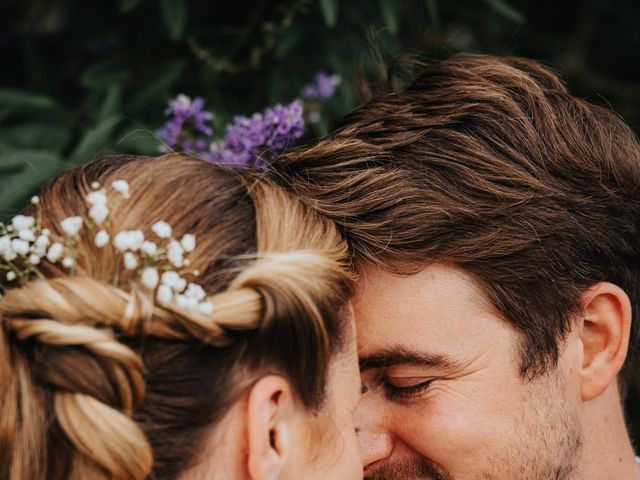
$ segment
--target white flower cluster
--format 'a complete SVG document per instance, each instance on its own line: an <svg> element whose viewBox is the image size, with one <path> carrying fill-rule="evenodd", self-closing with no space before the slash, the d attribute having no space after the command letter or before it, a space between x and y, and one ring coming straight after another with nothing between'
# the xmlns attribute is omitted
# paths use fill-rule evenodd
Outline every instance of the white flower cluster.
<svg viewBox="0 0 640 480"><path fill-rule="evenodd" d="M65 238L55 239L48 229L42 229L33 217L21 215L14 217L9 225L0 224L0 270L6 270L5 279L10 282L28 278L33 274L42 276L37 266L44 258L51 263L61 262L65 268L72 270L76 265L78 237L83 227L88 227L96 247L105 248L111 243L117 253L121 255L124 268L132 273L144 288L155 291L156 301L161 305L175 304L180 309L211 315L214 306L206 298L206 293L200 285L187 282L174 268L188 267L189 261L185 256L196 248L196 237L187 233L179 239L174 238L172 227L164 221L158 221L150 228L157 239L146 239L142 230L121 231L112 236L109 232L109 219L110 208L107 190L94 181L91 191L85 198L88 204L88 219L78 216L67 217L59 223ZM125 199L131 198L127 181L116 180L110 186ZM39 197L32 197L32 203L39 204ZM198 276L198 271L191 271L192 275Z"/></svg>
<svg viewBox="0 0 640 480"><path fill-rule="evenodd" d="M62 245L51 241L51 232L47 229L38 229L34 217L19 215L14 217L9 225L0 224L0 269L7 270L5 276L8 281L13 281L24 273L20 269L7 267L18 260L25 264L25 269L30 272L38 269L36 267L44 257L56 256L55 261L59 259L62 252ZM33 197L32 202L37 203L37 197Z"/></svg>

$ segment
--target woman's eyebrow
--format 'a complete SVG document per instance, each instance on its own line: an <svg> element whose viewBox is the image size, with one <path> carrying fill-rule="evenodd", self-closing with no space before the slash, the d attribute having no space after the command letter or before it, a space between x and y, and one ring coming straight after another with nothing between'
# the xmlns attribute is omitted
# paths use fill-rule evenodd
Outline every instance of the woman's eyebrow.
<svg viewBox="0 0 640 480"><path fill-rule="evenodd" d="M397 345L374 351L360 356L359 362L361 373L368 370L385 368L397 365L404 365L433 367L441 369L457 369L461 366L460 362L446 355L421 351L414 348L402 345Z"/></svg>

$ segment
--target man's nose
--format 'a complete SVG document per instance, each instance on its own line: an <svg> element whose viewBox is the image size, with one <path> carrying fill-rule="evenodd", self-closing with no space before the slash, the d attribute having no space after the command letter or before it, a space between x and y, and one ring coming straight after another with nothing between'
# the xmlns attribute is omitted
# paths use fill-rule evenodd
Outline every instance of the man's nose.
<svg viewBox="0 0 640 480"><path fill-rule="evenodd" d="M393 444L392 437L386 428L385 413L382 408L376 408L376 404L375 399L370 397L365 393L362 398L354 414L354 421L360 446L361 453L365 470L368 466L383 460L389 457L393 450Z"/></svg>

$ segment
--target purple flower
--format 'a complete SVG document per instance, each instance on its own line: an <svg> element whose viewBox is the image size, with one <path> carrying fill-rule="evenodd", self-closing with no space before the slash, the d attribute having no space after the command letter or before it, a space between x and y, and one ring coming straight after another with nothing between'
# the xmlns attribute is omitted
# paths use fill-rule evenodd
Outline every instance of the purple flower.
<svg viewBox="0 0 640 480"><path fill-rule="evenodd" d="M297 100L288 105L277 105L267 109L261 113L256 113L249 117L239 116L228 126L224 141L220 144L213 144L207 158L217 163L240 165L254 165L260 167L269 162L284 149L288 147L304 134L303 108L301 103Z"/></svg>
<svg viewBox="0 0 640 480"><path fill-rule="evenodd" d="M341 82L341 77L335 73L331 75L323 71L318 71L314 77L314 82L304 86L301 92L301 97L306 100L319 100L317 101L327 100L333 96L338 86Z"/></svg>
<svg viewBox="0 0 640 480"><path fill-rule="evenodd" d="M304 134L303 108L301 103L297 100L286 106L276 105L275 107L265 110L264 116L266 125L271 128L266 143L266 144L273 153L279 153L283 150L288 147Z"/></svg>
<svg viewBox="0 0 640 480"><path fill-rule="evenodd" d="M227 126L224 140L212 140L213 129L207 123L213 119L213 114L204 110L204 102L202 98L191 99L185 95L180 95L170 102L165 114L173 116L157 134L168 145L215 163L231 165L249 165L261 168L268 164L284 149L289 147L304 134L305 128L303 105L298 99L287 105L276 105L254 114L250 117L238 116ZM202 134L209 138L198 138Z"/></svg>
<svg viewBox="0 0 640 480"><path fill-rule="evenodd" d="M195 132L209 136L213 135L213 128L208 124L214 117L212 113L204 110L204 100L198 96L192 100L187 95L182 94L169 102L169 107L165 110L165 114L174 116L162 129L160 129L157 133L160 138L171 147L175 146L182 141L185 145L190 139L189 132L184 131L193 128ZM185 146L184 150L189 150Z"/></svg>

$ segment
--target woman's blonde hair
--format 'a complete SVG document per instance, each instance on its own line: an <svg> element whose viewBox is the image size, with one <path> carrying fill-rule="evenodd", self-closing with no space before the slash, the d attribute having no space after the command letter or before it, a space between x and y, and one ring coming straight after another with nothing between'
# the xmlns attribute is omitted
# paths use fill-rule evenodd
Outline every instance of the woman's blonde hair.
<svg viewBox="0 0 640 480"><path fill-rule="evenodd" d="M46 280L33 280L13 289L6 286L0 305L0 480L173 478L191 466L204 435L261 373L276 372L288 378L304 406L313 410L322 406L328 361L342 347L348 332L345 310L351 289L347 247L332 223L322 219L257 173L236 171L172 153L157 158L125 156L106 157L60 175L40 193L40 202L25 213L41 217L44 226L61 235L59 221L80 211L93 181L128 180L133 197L112 209L111 220L121 230L139 229L150 235L151 225L160 219L168 222L178 234L195 233L199 243L190 255L191 267L201 272L197 282L204 287L216 307L209 318L157 305L122 272L114 282L119 257L113 247L96 248L91 238L81 236L78 249L84 252L73 277L46 261L41 266Z"/></svg>

